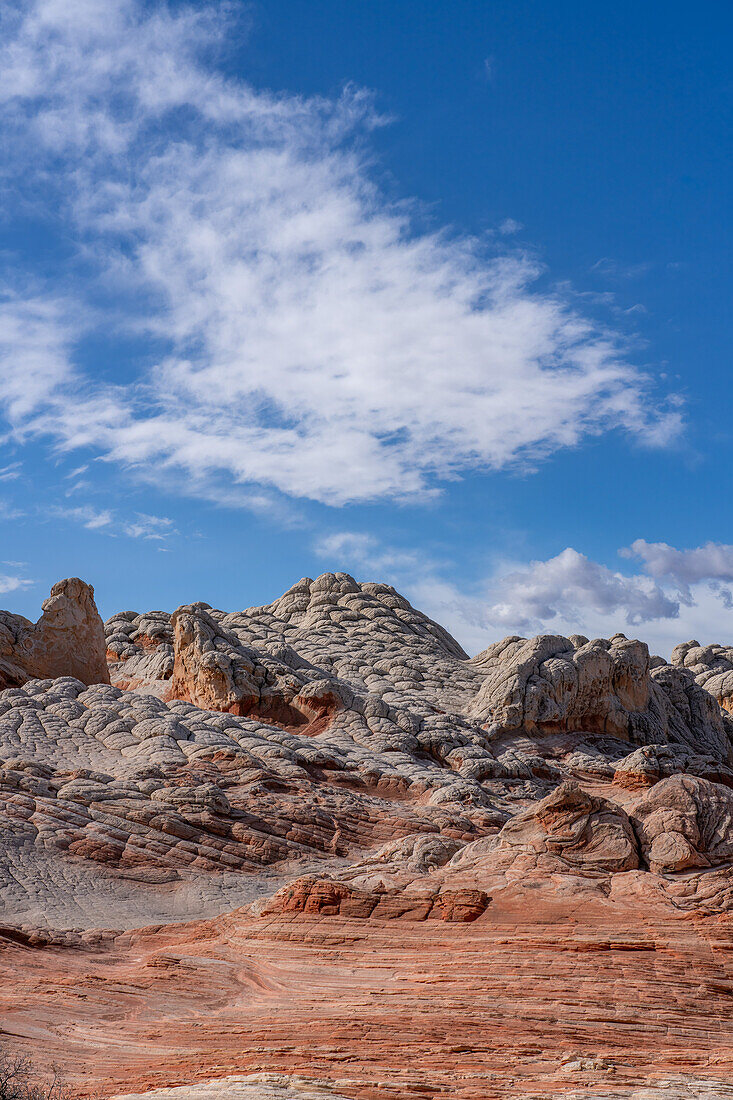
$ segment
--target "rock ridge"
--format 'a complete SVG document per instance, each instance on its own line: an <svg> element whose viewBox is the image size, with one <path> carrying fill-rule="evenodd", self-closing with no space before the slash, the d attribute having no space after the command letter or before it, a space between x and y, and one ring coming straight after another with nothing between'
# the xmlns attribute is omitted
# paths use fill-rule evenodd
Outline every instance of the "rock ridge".
<svg viewBox="0 0 733 1100"><path fill-rule="evenodd" d="M64 1064L81 1096L141 1092L230 1075L270 1071L297 1093L297 1073L351 1097L450 1095L463 1100L573 1095L626 1096L657 1081L674 1097L722 1096L721 1078L733 1079L733 1027L729 1024L733 946L733 722L729 710L733 649L684 643L666 664L637 639L548 636L504 638L470 660L450 635L388 586L331 573L301 580L273 603L230 613L197 601L169 611L119 612L101 627L91 587L72 579L55 586L37 625L2 612L0 733L0 999L9 1046Z"/></svg>

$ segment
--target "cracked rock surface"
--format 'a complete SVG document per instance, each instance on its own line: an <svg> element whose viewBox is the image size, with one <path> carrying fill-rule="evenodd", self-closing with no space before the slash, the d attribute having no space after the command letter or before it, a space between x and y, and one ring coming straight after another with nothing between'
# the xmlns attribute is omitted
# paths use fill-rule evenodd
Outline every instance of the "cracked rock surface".
<svg viewBox="0 0 733 1100"><path fill-rule="evenodd" d="M229 613L198 602L171 611L122 611L101 625L89 585L74 579L55 586L38 624L1 612L0 618L0 1007L11 1046L64 1066L80 1095L213 1095L227 1077L231 1095L454 1096L465 1099L530 1096L722 1096L733 1065L733 1031L728 1002L733 986L733 781L733 649L684 643L666 664L638 640L548 636L503 639L471 659L451 636L390 587L337 573L301 581L269 605Z"/></svg>
<svg viewBox="0 0 733 1100"><path fill-rule="evenodd" d="M715 697L721 707L728 712L733 711L733 647L717 644L702 646L695 640L676 645L671 654L671 662L673 666L687 669L694 677L697 683Z"/></svg>

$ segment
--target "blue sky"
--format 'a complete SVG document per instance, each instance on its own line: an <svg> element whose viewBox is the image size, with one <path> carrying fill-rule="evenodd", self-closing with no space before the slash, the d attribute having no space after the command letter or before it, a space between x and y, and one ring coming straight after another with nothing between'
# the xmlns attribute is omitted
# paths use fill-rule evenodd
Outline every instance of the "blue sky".
<svg viewBox="0 0 733 1100"><path fill-rule="evenodd" d="M474 651L508 633L628 633L666 654L678 639L729 640L732 634L733 536L726 503L732 455L730 401L730 14L722 5L632 4L445 2L289 0L227 5L94 0L42 0L4 5L0 27L0 188L0 500L2 605L34 618L52 582L76 574L94 583L101 610L168 608L200 598L228 610L270 601L302 575L337 569L393 583Z"/></svg>

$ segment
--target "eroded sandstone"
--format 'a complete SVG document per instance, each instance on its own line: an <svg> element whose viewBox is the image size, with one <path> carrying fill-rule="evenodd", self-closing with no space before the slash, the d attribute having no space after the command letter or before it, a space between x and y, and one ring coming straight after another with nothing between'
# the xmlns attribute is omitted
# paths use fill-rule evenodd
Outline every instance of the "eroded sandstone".
<svg viewBox="0 0 733 1100"><path fill-rule="evenodd" d="M676 645L672 652L671 659L672 666L688 669L695 678L696 682L714 696L722 708L728 712L733 712L733 647L717 644L702 646L695 640Z"/></svg>
<svg viewBox="0 0 733 1100"><path fill-rule="evenodd" d="M733 1031L727 1011L733 976L733 723L725 705L723 655L679 646L669 666L635 639L506 638L471 660L446 632L390 588L338 573L303 580L270 605L229 613L195 602L171 612L121 612L105 624L109 676L100 664L91 588L63 581L38 624L13 624L0 710L0 989L12 1047L64 1065L80 1095L107 1096L235 1076L247 1096L253 1073L282 1074L282 1088L336 1089L348 1097L431 1095L483 1100L487 1097L626 1096L646 1087L683 1097L723 1096L733 1065ZM74 621L78 624L85 675L67 671Z"/></svg>
<svg viewBox="0 0 733 1100"><path fill-rule="evenodd" d="M86 684L109 683L104 627L94 601L94 588L77 578L69 578L54 585L48 598L42 605L42 615L35 624L24 618L4 611L0 613L0 688L17 687L29 680L72 676Z"/></svg>

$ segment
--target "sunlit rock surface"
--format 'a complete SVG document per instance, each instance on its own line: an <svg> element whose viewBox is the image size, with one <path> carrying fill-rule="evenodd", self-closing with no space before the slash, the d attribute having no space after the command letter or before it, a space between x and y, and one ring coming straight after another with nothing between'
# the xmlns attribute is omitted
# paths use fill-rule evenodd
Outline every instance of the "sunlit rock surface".
<svg viewBox="0 0 733 1100"><path fill-rule="evenodd" d="M35 624L20 616L0 610L0 689L21 685L32 678L73 676L87 685L95 683L109 683L110 679L106 663L104 627L94 600L94 588L77 578L62 580L53 586L49 598L42 604L42 615Z"/></svg>
<svg viewBox="0 0 733 1100"><path fill-rule="evenodd" d="M77 580L56 586L37 625L2 613L4 689L0 694L0 1007L7 1045L62 1068L79 1095L110 1096L164 1090L159 1099L275 1096L636 1097L729 1096L733 1070L733 723L726 710L721 647L678 646L670 666L625 636L507 638L470 660L452 637L385 584L359 584L345 573L303 580L270 605L229 613L196 602L173 611L119 612L101 628L90 588Z"/></svg>

